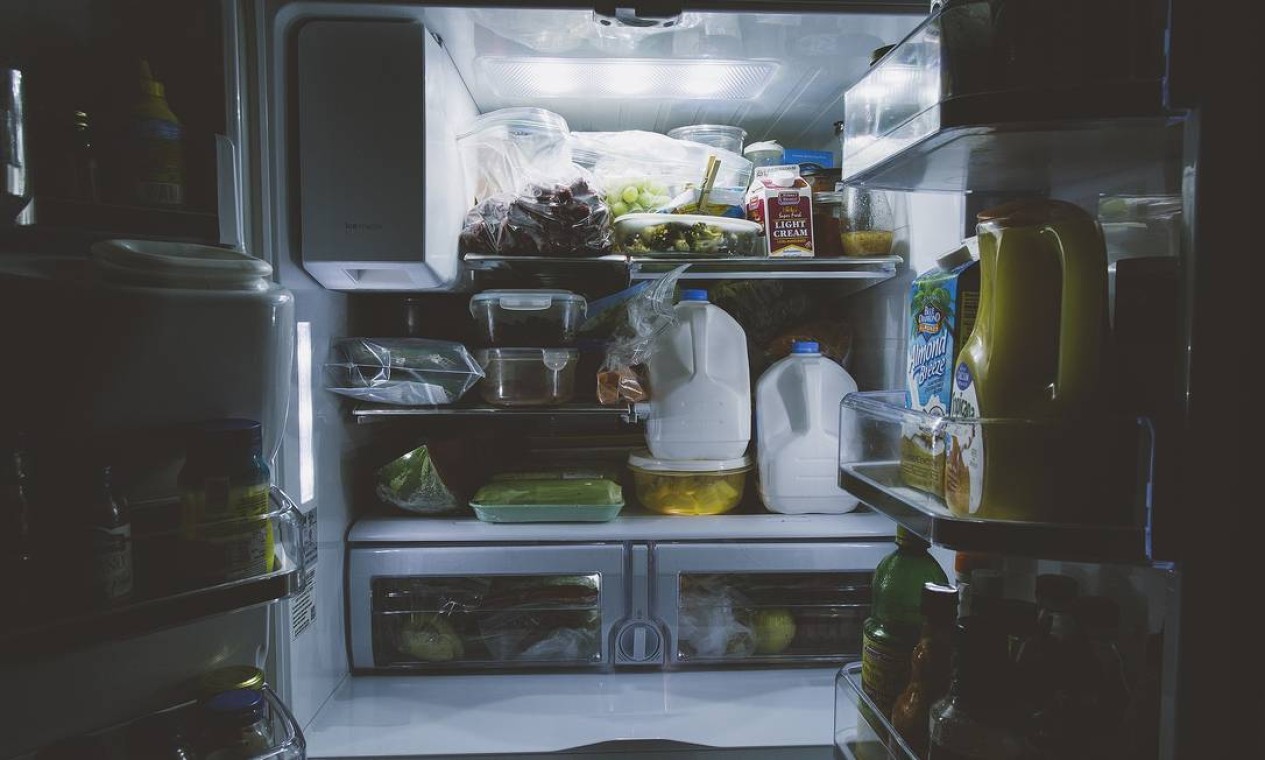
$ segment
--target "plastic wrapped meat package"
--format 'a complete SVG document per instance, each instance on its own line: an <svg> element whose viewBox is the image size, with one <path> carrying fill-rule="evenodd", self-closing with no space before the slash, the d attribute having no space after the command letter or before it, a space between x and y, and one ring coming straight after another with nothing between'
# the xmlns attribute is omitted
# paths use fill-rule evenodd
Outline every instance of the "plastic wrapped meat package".
<svg viewBox="0 0 1265 760"><path fill-rule="evenodd" d="M332 351L332 360L325 365L329 390L361 401L400 405L444 405L456 402L485 375L482 368L464 346L454 342L414 338L347 338L335 342Z"/></svg>

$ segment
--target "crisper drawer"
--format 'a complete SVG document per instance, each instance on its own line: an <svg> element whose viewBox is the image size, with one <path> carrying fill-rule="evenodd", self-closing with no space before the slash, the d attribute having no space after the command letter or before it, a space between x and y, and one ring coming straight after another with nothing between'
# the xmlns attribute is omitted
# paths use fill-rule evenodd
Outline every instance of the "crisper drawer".
<svg viewBox="0 0 1265 760"><path fill-rule="evenodd" d="M667 662L674 666L715 665L771 665L836 663L859 658L863 622L869 613L870 587L874 567L891 549L890 543L772 543L758 544L658 545L654 555L654 610L667 635Z"/></svg>
<svg viewBox="0 0 1265 760"><path fill-rule="evenodd" d="M569 545L565 546L391 547L354 547L349 551L348 572L352 666L359 670L421 671L577 667L600 667L609 662L608 644L611 625L621 616L625 604L623 547L616 545Z"/></svg>

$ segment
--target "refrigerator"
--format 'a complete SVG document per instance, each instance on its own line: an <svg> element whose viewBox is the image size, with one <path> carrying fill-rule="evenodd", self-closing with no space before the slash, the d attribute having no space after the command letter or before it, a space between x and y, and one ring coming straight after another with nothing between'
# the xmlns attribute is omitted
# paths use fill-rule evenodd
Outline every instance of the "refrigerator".
<svg viewBox="0 0 1265 760"><path fill-rule="evenodd" d="M68 202L47 178L61 149L32 147L33 201L1 238L6 263L47 255L84 259L91 242L114 237L203 244L247 252L272 265L271 278L293 298L292 363L274 375L268 403L285 406L269 444L277 534L286 562L262 582L137 614L116 610L49 637L12 635L5 646L2 756L27 757L59 740L125 723L185 699L190 678L221 664L250 664L264 669L288 753L310 757L851 757L868 719L854 684L873 571L901 525L927 539L950 579L956 551L1003 554L1009 593L1030 598L1033 575L1059 571L1119 603L1136 680L1151 657L1159 704L1145 743L1158 758L1191 757L1218 738L1226 704L1260 717L1260 699L1214 681L1247 651L1246 626L1218 606L1247 524L1246 499L1226 470L1226 420L1239 419L1227 390L1244 371L1225 333L1248 317L1230 289L1243 245L1243 196L1231 187L1247 139L1235 45L1209 42L1226 28L1190 2L845 2L299 2L228 0L174 6L137 0L65 2L9 4L0 41L31 72L30 97L63 89L100 108L103 146L122 70L148 55L184 128L186 203L159 211L97 198ZM620 463L645 435L636 405L604 407L585 397L556 408L503 409L474 401L420 408L357 404L328 391L326 363L340 337L401 337L474 341L467 303L476 292L503 287L562 287L596 300L689 263L680 285L731 289L770 304L829 303L852 330L846 366L862 390L840 412L866 417L876 439L899 429L905 367L910 281L975 233L975 213L1010 199L1036 196L1070 200L1112 229L1104 210L1160 197L1165 216L1118 223L1111 261L1142 252L1171 261L1172 285L1146 358L1141 456L1129 459L1133 521L1118 529L963 520L905 497L841 454L840 482L864 504L849 515L774 515L762 507L752 478L735 513L705 517L658 516L632 505L612 523L489 524L470 517L407 517L374 497L375 469L426 441L458 442L467 461ZM469 207L459 137L478 115L504 108L547 108L575 134L718 124L742 127L747 144L770 139L840 168L840 180L887 191L899 219L889 257L696 260L609 255L587 260L470 253L458 244ZM688 632L741 628L727 607L735 596L753 609L795 609L800 638L779 654L702 647ZM401 622L441 606L463 608L469 620L462 646L422 658L400 647ZM225 367L257 361L249 351L220 346ZM47 329L39 320L7 329L30 340ZM979 57L981 38L1005 57Z"/></svg>

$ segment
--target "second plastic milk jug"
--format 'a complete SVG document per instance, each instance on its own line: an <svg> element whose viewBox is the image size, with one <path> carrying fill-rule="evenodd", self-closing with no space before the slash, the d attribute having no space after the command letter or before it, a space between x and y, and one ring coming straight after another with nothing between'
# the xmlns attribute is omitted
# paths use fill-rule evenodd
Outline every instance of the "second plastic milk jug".
<svg viewBox="0 0 1265 760"><path fill-rule="evenodd" d="M660 337L648 362L651 400L646 430L647 445L654 457L662 459L735 459L744 454L751 437L751 395L746 336L741 326L721 308L709 303L707 290L682 290L681 300L675 307L678 322Z"/></svg>
<svg viewBox="0 0 1265 760"><path fill-rule="evenodd" d="M839 405L844 396L859 389L856 382L841 366L821 354L817 343L809 341L793 343L791 355L773 364L761 377L757 385L756 414L760 496L769 511L789 514L812 513L845 513L856 509L858 499L837 486L837 466L842 437L844 446L856 445L856 431L841 431Z"/></svg>

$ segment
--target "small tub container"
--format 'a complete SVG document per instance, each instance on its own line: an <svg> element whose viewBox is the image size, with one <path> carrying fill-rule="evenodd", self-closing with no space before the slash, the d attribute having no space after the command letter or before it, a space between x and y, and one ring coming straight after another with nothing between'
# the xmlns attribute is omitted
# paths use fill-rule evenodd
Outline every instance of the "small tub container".
<svg viewBox="0 0 1265 760"><path fill-rule="evenodd" d="M726 460L666 460L653 457L647 449L630 454L628 464L633 476L637 499L646 508L663 514L676 515L714 515L729 512L741 501L752 462L749 456Z"/></svg>
<svg viewBox="0 0 1265 760"><path fill-rule="evenodd" d="M492 348L475 351L475 358L486 373L479 385L480 394L487 403L500 406L514 407L555 405L570 401L574 395L574 375L579 356L578 350L569 348Z"/></svg>
<svg viewBox="0 0 1265 760"><path fill-rule="evenodd" d="M701 124L680 127L670 130L667 135L675 139L695 142L730 151L742 156L743 146L747 133L742 128L724 125Z"/></svg>
<svg viewBox="0 0 1265 760"><path fill-rule="evenodd" d="M703 215L636 213L622 216L614 222L614 247L617 252L634 255L696 257L715 256L756 256L763 250L760 239L761 225L748 220Z"/></svg>
<svg viewBox="0 0 1265 760"><path fill-rule="evenodd" d="M577 330L586 316L587 302L584 297L565 290L524 289L520 290L492 290L477 294L471 299L470 310L485 344L494 347L565 347L574 345Z"/></svg>

